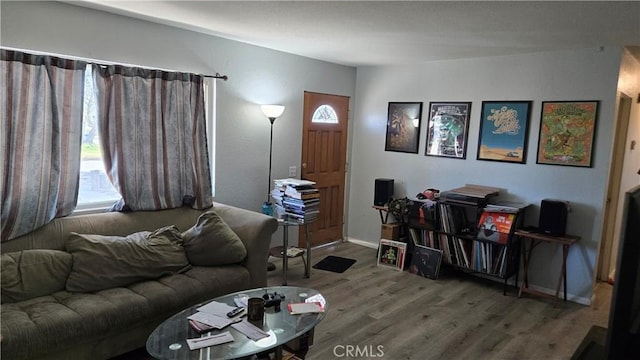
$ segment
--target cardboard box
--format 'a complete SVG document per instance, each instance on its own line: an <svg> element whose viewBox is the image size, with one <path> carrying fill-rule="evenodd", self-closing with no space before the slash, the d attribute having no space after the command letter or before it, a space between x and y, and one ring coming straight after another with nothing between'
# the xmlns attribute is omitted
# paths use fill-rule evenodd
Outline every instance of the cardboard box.
<svg viewBox="0 0 640 360"><path fill-rule="evenodd" d="M386 224L382 224L381 227L381 238L391 240L399 240L400 236L400 228L401 224L399 223L390 223Z"/></svg>

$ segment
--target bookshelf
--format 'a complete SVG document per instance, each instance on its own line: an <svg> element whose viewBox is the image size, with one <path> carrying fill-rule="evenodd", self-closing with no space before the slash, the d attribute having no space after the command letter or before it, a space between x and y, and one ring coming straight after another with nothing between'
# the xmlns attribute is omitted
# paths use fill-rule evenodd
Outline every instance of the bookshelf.
<svg viewBox="0 0 640 360"><path fill-rule="evenodd" d="M495 200L499 192L496 188L469 186L445 192L434 202L421 205L432 209L422 211L426 216L416 217L412 211L407 223L410 242L413 246L419 245L442 250L442 264L467 272L476 273L504 280L504 295L506 292L508 279L515 275L517 281L520 251L520 242L514 234L522 220L527 204L502 203Z"/></svg>

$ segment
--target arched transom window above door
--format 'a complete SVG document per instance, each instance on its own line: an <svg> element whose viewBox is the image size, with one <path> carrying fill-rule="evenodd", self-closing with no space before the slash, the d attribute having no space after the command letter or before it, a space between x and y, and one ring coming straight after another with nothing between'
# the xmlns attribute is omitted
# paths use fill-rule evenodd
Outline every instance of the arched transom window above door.
<svg viewBox="0 0 640 360"><path fill-rule="evenodd" d="M312 118L312 123L338 123L338 117L336 111L329 105L323 104L318 107L314 112Z"/></svg>

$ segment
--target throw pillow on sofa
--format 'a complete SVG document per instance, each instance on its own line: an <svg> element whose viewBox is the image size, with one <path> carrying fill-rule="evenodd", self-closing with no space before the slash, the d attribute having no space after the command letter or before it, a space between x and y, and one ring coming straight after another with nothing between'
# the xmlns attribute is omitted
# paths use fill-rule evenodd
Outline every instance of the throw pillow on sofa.
<svg viewBox="0 0 640 360"><path fill-rule="evenodd" d="M66 243L67 251L73 255L73 264L71 273L66 283L66 291L77 292L91 292L116 287L126 286L140 281L157 278L186 271L190 266L181 243L180 231L174 226L168 226L152 232L145 231L132 234L125 237L71 233Z"/></svg>
<svg viewBox="0 0 640 360"><path fill-rule="evenodd" d="M232 264L241 262L246 257L247 253L246 249L242 241L236 234L215 211L209 211L200 215L195 225L188 230L182 233L183 244L185 251L190 263L197 266L215 266Z"/></svg>
<svg viewBox="0 0 640 360"><path fill-rule="evenodd" d="M34 249L2 254L0 260L1 303L16 302L51 294L55 292L64 290L66 282L72 267L73 258L69 253L58 250Z"/></svg>

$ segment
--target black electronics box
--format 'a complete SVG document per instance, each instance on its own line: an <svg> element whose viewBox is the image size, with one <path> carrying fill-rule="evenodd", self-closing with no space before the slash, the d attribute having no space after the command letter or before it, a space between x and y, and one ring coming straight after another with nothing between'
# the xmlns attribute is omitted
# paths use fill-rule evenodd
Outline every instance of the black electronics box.
<svg viewBox="0 0 640 360"><path fill-rule="evenodd" d="M374 206L385 206L389 201L392 197L394 192L394 179L378 178L380 179L375 179L374 200Z"/></svg>
<svg viewBox="0 0 640 360"><path fill-rule="evenodd" d="M566 231L567 217L570 211L570 207L567 201L548 199L543 199L541 202L538 230L541 233L553 236L564 236Z"/></svg>

